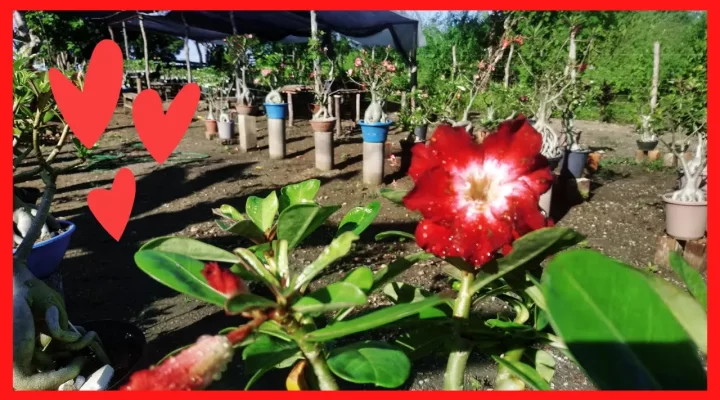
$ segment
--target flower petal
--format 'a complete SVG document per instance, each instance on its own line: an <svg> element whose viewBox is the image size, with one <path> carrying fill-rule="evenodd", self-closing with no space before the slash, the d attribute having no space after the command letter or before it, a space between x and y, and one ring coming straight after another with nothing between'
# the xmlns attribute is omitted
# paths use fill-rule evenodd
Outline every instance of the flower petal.
<svg viewBox="0 0 720 400"><path fill-rule="evenodd" d="M433 168L439 165L440 163L437 157L432 156L429 147L423 143L418 143L411 148L412 155L410 169L409 167L408 173L415 183L417 182L422 175Z"/></svg>
<svg viewBox="0 0 720 400"><path fill-rule="evenodd" d="M521 118L501 123L496 132L486 137L482 144L486 157L494 159L499 162L510 166L506 179L512 181L532 170L545 167L549 164L540 153L542 145L542 135L533 128L525 118Z"/></svg>
<svg viewBox="0 0 720 400"><path fill-rule="evenodd" d="M416 228L416 241L418 246L424 250L437 256L442 258L447 257L463 257L453 247L454 239L452 235L452 231L448 227L440 225L426 219L421 221Z"/></svg>
<svg viewBox="0 0 720 400"><path fill-rule="evenodd" d="M446 221L448 222L453 220L456 212L453 201L454 195L454 191L452 187L450 177L442 167L435 167L421 176L416 183L414 188L403 198L403 202L406 208L410 210L419 211L425 219L429 219L438 222Z"/></svg>
<svg viewBox="0 0 720 400"><path fill-rule="evenodd" d="M462 167L472 160L482 164L482 150L480 146L476 144L471 135L462 127L453 128L452 126L443 124L438 126L430 138L429 145L432 155L446 165L458 167Z"/></svg>

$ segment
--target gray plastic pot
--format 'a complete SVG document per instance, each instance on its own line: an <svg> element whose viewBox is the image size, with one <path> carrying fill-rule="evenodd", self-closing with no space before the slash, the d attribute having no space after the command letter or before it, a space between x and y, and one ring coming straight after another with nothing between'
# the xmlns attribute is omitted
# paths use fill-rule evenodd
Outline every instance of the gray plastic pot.
<svg viewBox="0 0 720 400"><path fill-rule="evenodd" d="M587 150L574 151L568 150L563 157L561 170L567 170L573 177L578 178L582 178L587 161L589 155L591 151Z"/></svg>
<svg viewBox="0 0 720 400"><path fill-rule="evenodd" d="M551 205L552 199L553 186L551 186L550 189L539 197L539 206L543 212L544 212L546 217L550 216Z"/></svg>
<svg viewBox="0 0 720 400"><path fill-rule="evenodd" d="M418 126L414 128L414 134L418 142L425 141L426 139L427 132L428 128L428 124L423 124L425 125Z"/></svg>
<svg viewBox="0 0 720 400"><path fill-rule="evenodd" d="M672 192L662 196L665 205L666 233L671 236L679 240L692 240L704 237L707 227L707 202L691 202L671 200Z"/></svg>
<svg viewBox="0 0 720 400"><path fill-rule="evenodd" d="M232 139L233 131L233 120L225 122L226 121L217 121L218 131L218 135L221 140L228 140Z"/></svg>

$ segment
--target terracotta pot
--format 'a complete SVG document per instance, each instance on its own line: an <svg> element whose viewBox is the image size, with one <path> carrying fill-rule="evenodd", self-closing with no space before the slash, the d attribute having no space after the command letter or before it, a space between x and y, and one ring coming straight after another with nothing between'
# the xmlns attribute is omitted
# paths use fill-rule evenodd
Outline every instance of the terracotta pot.
<svg viewBox="0 0 720 400"><path fill-rule="evenodd" d="M666 223L666 230L667 234L679 240L692 240L704 237L707 227L707 201L701 202L691 202L671 200L671 192L662 196L665 203Z"/></svg>
<svg viewBox="0 0 720 400"><path fill-rule="evenodd" d="M216 134L217 132L217 121L213 120L205 120L206 132L206 134Z"/></svg>
<svg viewBox="0 0 720 400"><path fill-rule="evenodd" d="M310 120L310 124L314 132L333 132L335 125L336 119L332 119L330 120Z"/></svg>
<svg viewBox="0 0 720 400"><path fill-rule="evenodd" d="M601 160L601 154L599 153L590 153L588 156L587 164L587 168L592 172L596 172L599 168L600 158Z"/></svg>
<svg viewBox="0 0 720 400"><path fill-rule="evenodd" d="M256 106L248 106L240 104L236 104L235 107L236 111L238 115L256 115L258 107Z"/></svg>

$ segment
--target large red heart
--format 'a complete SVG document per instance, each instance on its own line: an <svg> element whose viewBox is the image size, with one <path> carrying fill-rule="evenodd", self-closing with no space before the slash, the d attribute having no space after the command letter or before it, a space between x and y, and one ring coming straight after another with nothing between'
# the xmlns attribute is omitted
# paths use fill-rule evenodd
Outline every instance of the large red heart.
<svg viewBox="0 0 720 400"><path fill-rule="evenodd" d="M117 241L119 241L126 227L130 217L134 203L136 191L136 184L134 175L130 169L126 168L121 168L116 174L111 189L94 189L88 193L87 199L89 208L98 221L109 234Z"/></svg>
<svg viewBox="0 0 720 400"><path fill-rule="evenodd" d="M118 102L123 79L123 58L121 50L113 40L102 40L94 49L88 66L82 91L75 86L60 70L51 67L49 74L51 88L54 98L63 117L81 143L88 148L93 147L105 130L112 118Z"/></svg>
<svg viewBox="0 0 720 400"><path fill-rule="evenodd" d="M187 130L196 112L200 97L200 89L197 84L191 83L184 86L173 100L165 114L163 110L162 100L157 92L153 90L144 90L138 95L133 103L133 120L139 137L153 158L160 164L164 163L176 148Z"/></svg>

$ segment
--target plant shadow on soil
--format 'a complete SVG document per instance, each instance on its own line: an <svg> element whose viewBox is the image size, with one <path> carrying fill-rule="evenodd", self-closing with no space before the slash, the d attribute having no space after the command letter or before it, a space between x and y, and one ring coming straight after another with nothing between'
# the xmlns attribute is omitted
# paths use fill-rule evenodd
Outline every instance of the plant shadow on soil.
<svg viewBox="0 0 720 400"><path fill-rule="evenodd" d="M161 167L137 179L136 197L132 215L141 217L131 218L120 243L115 242L96 220L86 205L71 209L55 212L54 216L66 219L84 228L75 233L71 246L84 251L82 255L66 258L62 267L67 296L66 301L68 307L85 320L106 318L109 314L124 320L135 319L141 311L157 300L177 295L177 293L151 279L136 267L133 258L134 254L145 241L162 236L175 235L190 225L213 220L211 209L219 207L223 204L244 204L247 198L253 195L263 196L280 187L246 186L242 196L234 198L211 198L207 201L196 202L189 200L185 208L168 212L159 211L168 203L191 196L214 184L225 181L235 181L254 177L247 171L254 163L223 165L217 168L204 170L202 174L192 179L187 179L187 171L180 166ZM223 248L236 247L243 242L230 235L201 240ZM356 175L356 170L328 177L319 177L323 184L333 180L350 180ZM143 317L143 325L153 324L154 318ZM117 299L105 303L108 297ZM133 288L129 294L127 288Z"/></svg>

